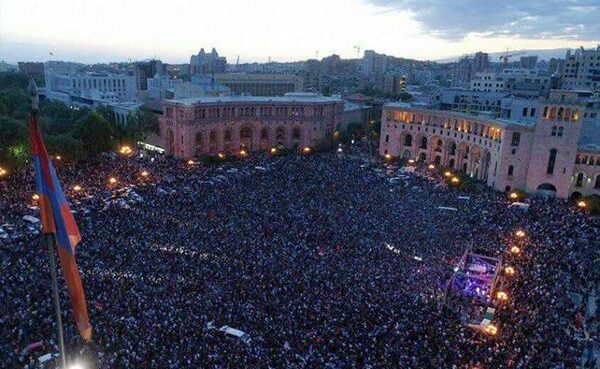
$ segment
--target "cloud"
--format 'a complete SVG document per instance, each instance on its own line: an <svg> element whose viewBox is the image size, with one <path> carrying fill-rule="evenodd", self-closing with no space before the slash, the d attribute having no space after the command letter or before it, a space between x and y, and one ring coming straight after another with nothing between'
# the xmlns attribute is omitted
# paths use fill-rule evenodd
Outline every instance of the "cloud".
<svg viewBox="0 0 600 369"><path fill-rule="evenodd" d="M387 10L409 11L414 19L422 24L425 32L441 38L452 40L460 40L472 33L488 37L504 36L526 38L600 40L600 0L594 0L365 0L378 7Z"/></svg>

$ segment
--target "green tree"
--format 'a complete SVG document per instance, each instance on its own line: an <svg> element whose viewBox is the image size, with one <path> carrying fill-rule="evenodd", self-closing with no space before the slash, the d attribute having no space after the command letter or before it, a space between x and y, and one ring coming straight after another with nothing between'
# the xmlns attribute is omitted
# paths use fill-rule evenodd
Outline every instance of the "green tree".
<svg viewBox="0 0 600 369"><path fill-rule="evenodd" d="M77 161L85 159L87 157L88 153L82 141L76 139L67 133L68 134L56 135L50 135L45 137L46 146L50 154L59 154L71 161Z"/></svg>
<svg viewBox="0 0 600 369"><path fill-rule="evenodd" d="M92 156L104 151L107 151L113 148L113 132L109 122L96 112L92 110L76 123L72 132L72 136L83 143L85 150L88 155Z"/></svg>
<svg viewBox="0 0 600 369"><path fill-rule="evenodd" d="M0 162L1 162L12 167L17 167L26 163L29 150L27 143L28 141L28 131L25 122L6 117L0 117Z"/></svg>

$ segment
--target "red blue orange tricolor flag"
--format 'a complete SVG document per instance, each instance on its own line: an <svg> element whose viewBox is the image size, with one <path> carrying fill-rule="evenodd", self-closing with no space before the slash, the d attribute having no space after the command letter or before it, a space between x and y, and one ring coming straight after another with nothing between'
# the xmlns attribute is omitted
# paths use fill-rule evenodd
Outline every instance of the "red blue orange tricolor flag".
<svg viewBox="0 0 600 369"><path fill-rule="evenodd" d="M80 334L87 341L91 341L92 329L89 321L83 288L75 258L75 249L81 238L78 227L72 214L57 176L47 153L38 125L37 114L31 113L29 119L29 128L36 178L36 185L39 197L42 227L45 234L54 234L60 262L70 299L73 315Z"/></svg>

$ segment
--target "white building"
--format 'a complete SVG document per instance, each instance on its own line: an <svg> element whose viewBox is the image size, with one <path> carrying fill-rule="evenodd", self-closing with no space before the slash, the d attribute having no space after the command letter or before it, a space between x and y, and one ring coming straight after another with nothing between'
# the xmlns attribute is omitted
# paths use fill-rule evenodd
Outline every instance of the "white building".
<svg viewBox="0 0 600 369"><path fill-rule="evenodd" d="M471 81L471 91L497 92L503 92L505 89L505 85L503 79L493 72L477 72L474 77Z"/></svg>
<svg viewBox="0 0 600 369"><path fill-rule="evenodd" d="M46 72L46 91L49 98L60 95L68 95L72 97L78 97L112 102L135 101L137 96L136 81L134 76L110 74L104 73L87 73L83 74L55 72L50 70Z"/></svg>
<svg viewBox="0 0 600 369"><path fill-rule="evenodd" d="M581 47L574 52L568 50L566 55L565 66L562 75L562 87L568 89L583 89L596 91L600 91L600 43L596 49L585 49Z"/></svg>

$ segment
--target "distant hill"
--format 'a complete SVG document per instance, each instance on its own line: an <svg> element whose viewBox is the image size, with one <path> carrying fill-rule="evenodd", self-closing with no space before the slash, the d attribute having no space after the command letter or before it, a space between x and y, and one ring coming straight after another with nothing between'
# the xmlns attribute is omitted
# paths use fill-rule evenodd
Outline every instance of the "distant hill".
<svg viewBox="0 0 600 369"><path fill-rule="evenodd" d="M533 49L511 50L509 52L510 54L515 53L525 53L522 55L516 56L510 60L514 61L518 61L521 56L533 56L537 55L539 60L544 60L548 61L552 58L565 58L566 52L570 48L559 48L555 49ZM499 57L506 52L489 52L491 62L500 62ZM461 56L455 56L451 57L435 60L438 62L445 63L456 62Z"/></svg>

